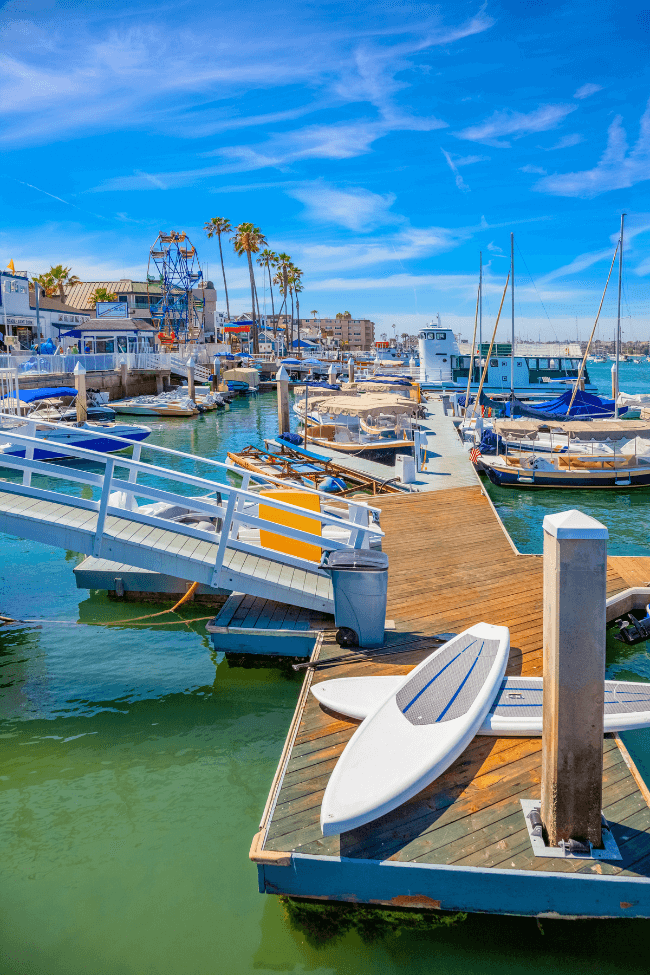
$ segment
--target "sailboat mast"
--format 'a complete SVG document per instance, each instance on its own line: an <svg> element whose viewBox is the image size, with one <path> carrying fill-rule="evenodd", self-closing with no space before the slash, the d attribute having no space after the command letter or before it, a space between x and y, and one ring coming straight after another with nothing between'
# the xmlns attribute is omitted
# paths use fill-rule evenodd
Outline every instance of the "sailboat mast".
<svg viewBox="0 0 650 975"><path fill-rule="evenodd" d="M482 252L480 252L480 263L479 286L479 362L481 357L482 333Z"/></svg>
<svg viewBox="0 0 650 975"><path fill-rule="evenodd" d="M511 280L510 284L511 290L511 385L511 397L514 397L514 366L515 344L515 307L514 284L514 233L511 233Z"/></svg>
<svg viewBox="0 0 650 975"><path fill-rule="evenodd" d="M624 221L625 213L621 214L621 222L619 244L619 267L618 290L617 320L616 341L615 349L616 355L616 373L614 385L615 417L618 418L619 414L618 402L619 388L620 343L621 294L622 288L623 245L624 225Z"/></svg>

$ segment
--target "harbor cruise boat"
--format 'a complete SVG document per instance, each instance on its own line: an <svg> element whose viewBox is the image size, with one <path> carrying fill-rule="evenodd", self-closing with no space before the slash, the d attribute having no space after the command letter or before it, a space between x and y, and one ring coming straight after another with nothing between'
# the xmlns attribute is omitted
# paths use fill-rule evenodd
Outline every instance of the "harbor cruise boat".
<svg viewBox="0 0 650 975"><path fill-rule="evenodd" d="M516 398L550 398L560 393L577 379L581 362L579 358L557 356L549 357L514 355L514 365L511 344L497 343L492 349L483 390L488 396L497 394L508 395L511 389L511 378ZM441 325L439 317L437 322L431 322L419 332L420 383L423 389L439 390L466 393L471 355L461 355L453 331ZM485 342L475 354L471 390L477 393L489 346ZM597 392L597 387L591 383L586 367L583 374L586 392Z"/></svg>

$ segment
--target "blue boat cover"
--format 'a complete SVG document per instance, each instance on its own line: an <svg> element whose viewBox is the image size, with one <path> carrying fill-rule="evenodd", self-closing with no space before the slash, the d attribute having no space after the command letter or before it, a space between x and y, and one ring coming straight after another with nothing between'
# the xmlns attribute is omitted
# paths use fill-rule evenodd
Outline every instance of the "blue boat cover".
<svg viewBox="0 0 650 975"><path fill-rule="evenodd" d="M540 419L559 421L571 418L606 418L614 416L615 408L614 400L600 397L596 395L578 390L569 413L569 405L571 401L572 389L567 389L562 395L550 401L538 403L533 406L524 404L517 400L506 405L506 416L522 415ZM620 407L619 416L625 415L629 407Z"/></svg>
<svg viewBox="0 0 650 975"><path fill-rule="evenodd" d="M55 387L19 390L18 395L19 399L26 403L30 403L49 398L66 397L76 397L77 391L74 387ZM6 394L5 398L11 398L13 394Z"/></svg>

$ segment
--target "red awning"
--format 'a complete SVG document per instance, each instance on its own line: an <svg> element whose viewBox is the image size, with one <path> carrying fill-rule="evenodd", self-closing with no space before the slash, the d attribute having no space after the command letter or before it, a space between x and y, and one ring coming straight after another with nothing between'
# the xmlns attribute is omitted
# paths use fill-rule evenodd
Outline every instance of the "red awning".
<svg viewBox="0 0 650 975"><path fill-rule="evenodd" d="M225 326L224 331L232 333L236 333L249 332L251 327L248 325L243 325L241 326Z"/></svg>

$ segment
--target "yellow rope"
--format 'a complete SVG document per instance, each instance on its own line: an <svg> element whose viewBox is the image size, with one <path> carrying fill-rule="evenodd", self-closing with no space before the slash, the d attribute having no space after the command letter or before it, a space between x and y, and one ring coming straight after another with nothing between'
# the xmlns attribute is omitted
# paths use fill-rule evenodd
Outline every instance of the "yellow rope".
<svg viewBox="0 0 650 975"><path fill-rule="evenodd" d="M139 617L108 622L102 625L109 626L135 622L141 620L151 619L159 616L174 612L193 595L199 584L198 582L193 582L187 591L173 607L160 612L149 614ZM177 621L181 623L186 621Z"/></svg>

